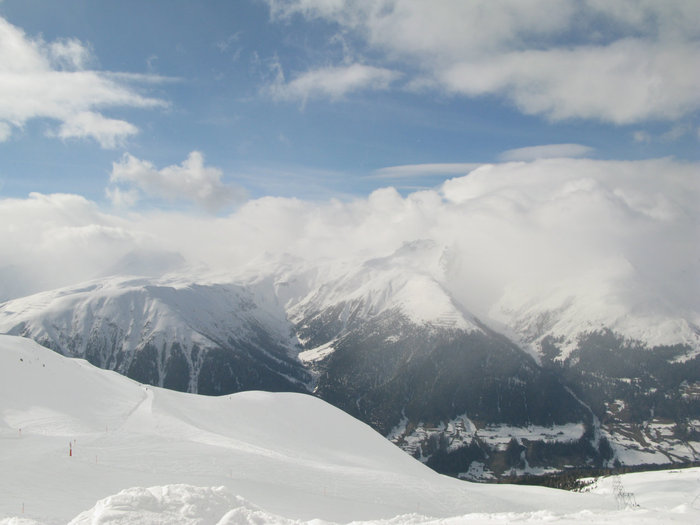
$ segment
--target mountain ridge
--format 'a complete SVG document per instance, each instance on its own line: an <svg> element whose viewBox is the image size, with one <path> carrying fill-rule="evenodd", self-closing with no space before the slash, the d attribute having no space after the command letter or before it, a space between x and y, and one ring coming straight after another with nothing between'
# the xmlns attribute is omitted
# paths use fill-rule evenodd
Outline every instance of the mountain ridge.
<svg viewBox="0 0 700 525"><path fill-rule="evenodd" d="M577 302L569 297L558 312L541 312L543 305L536 303L503 320L510 337L468 312L450 291L450 250L432 241L415 241L385 257L368 259L360 264L298 265L292 261L268 265L244 279L176 274L163 277L110 277L0 304L0 332L26 336L64 354L84 358L103 368L113 369L146 384L215 395L253 389L311 392L366 422L435 469L463 477L486 479L566 468L569 464L608 466L613 464L697 460L700 440L700 383L695 379L700 339L685 317L675 322L683 331L661 330L663 337L676 344L656 346L630 338L603 324L569 323ZM557 326L575 327L565 336L558 335ZM499 432L513 435L506 442L492 437ZM610 363L610 370L600 368L597 363Z"/></svg>

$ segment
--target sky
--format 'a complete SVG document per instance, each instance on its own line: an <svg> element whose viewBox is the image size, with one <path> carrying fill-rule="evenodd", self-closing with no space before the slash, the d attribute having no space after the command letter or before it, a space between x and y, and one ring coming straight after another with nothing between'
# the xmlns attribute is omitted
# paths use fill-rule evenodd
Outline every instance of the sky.
<svg viewBox="0 0 700 525"><path fill-rule="evenodd" d="M2 62L0 121L0 189L2 196L25 197L30 192L80 194L101 204L175 206L193 205L215 213L232 209L246 199L268 195L318 199L363 195L390 184L405 193L470 171L471 165L552 155L628 160L664 157L693 160L700 158L700 68L700 7L697 2L530 0L516 3L497 1L348 1L332 0L148 1L92 2L85 0L1 0L0 55ZM165 182L174 169L191 182Z"/></svg>
<svg viewBox="0 0 700 525"><path fill-rule="evenodd" d="M559 275L562 282L591 282L620 282L648 281L647 303L663 289L673 289L672 306L697 310L700 139L700 2L692 0L526 0L515 2L496 0L300 0L176 1L0 0L0 246L0 300L97 276L133 250L160 250L224 270L272 252L316 257L384 255L413 240L430 237L448 246L461 246L463 297L482 287L491 304L522 287L535 288Z"/></svg>

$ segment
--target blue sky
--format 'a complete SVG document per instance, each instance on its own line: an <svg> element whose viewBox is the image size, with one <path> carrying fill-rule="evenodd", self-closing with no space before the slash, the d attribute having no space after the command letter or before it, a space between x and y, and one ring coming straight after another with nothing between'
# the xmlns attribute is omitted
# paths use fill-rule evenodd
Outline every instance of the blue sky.
<svg viewBox="0 0 700 525"><path fill-rule="evenodd" d="M304 0L170 1L0 0L0 60L6 63L0 81L5 103L0 105L0 197L25 198L30 192L79 194L106 207L200 208L212 213L225 213L248 199L267 195L319 200L365 195L390 184L404 194L468 172L473 164L556 156L628 161L666 157L688 162L700 159L700 3L692 1L584 2L537 0L522 2L451 2ZM37 60L31 68L22 53Z"/></svg>

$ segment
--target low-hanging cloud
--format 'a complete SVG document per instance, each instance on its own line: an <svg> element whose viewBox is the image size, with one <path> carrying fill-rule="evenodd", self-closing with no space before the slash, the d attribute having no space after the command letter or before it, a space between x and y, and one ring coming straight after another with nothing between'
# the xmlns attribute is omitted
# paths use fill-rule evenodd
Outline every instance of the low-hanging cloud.
<svg viewBox="0 0 700 525"><path fill-rule="evenodd" d="M321 19L336 25L340 34L351 34L360 42L352 52L371 54L380 68L382 61L403 72L407 89L438 90L460 96L474 97L496 95L511 103L524 113L542 116L551 120L582 118L620 124L629 124L652 120L672 120L691 115L700 108L700 68L690 66L700 62L700 4L691 0L654 1L544 0L526 0L515 2L500 0L438 0L430 2L419 0L356 1L348 0L267 0L273 20L285 20L298 15L310 20Z"/></svg>
<svg viewBox="0 0 700 525"><path fill-rule="evenodd" d="M139 131L135 124L119 119L109 118L101 112L108 108L121 107L153 108L167 105L163 100L140 95L128 82L141 81L162 81L158 77L148 78L125 77L87 69L93 59L89 47L75 39L63 39L48 43L39 38L30 38L20 29L0 17L0 141L8 140L14 131L33 119L49 119L58 122L58 128L49 130L48 135L64 139L89 138L96 141L104 148L114 148Z"/></svg>
<svg viewBox="0 0 700 525"><path fill-rule="evenodd" d="M36 277L44 288L101 275L123 255L146 249L180 254L186 262L236 280L240 275L261 276L287 259L290 271L333 265L353 269L369 259L389 255L406 243L427 238L442 249L439 279L462 305L486 319L504 311L515 311L535 301L555 309L568 300L584 299L595 313L617 305L626 312L698 316L700 261L700 229L698 176L700 164L661 159L634 162L561 158L483 165L436 188L403 196L391 187L378 190L364 198L315 202L272 197L250 200L225 217L152 210L123 217L105 212L80 196L34 195L27 199L0 200L0 243L14 249L4 254L0 279L29 282Z"/></svg>
<svg viewBox="0 0 700 525"><path fill-rule="evenodd" d="M13 249L4 250L0 259L0 300L67 285L95 277L103 268L107 268L124 253L134 248L155 242L134 228L134 224L101 211L97 205L78 195L64 194L45 195L32 192L27 199L0 199L0 242Z"/></svg>
<svg viewBox="0 0 700 525"><path fill-rule="evenodd" d="M136 203L142 193L147 196L172 201L189 201L210 212L216 212L227 206L240 202L245 198L245 193L242 189L226 184L222 181L223 172L217 167L205 166L203 154L195 150L179 165L172 165L158 170L150 161L141 160L129 154L125 154L120 161L113 163L110 179L112 185L106 192L116 206L130 206Z"/></svg>

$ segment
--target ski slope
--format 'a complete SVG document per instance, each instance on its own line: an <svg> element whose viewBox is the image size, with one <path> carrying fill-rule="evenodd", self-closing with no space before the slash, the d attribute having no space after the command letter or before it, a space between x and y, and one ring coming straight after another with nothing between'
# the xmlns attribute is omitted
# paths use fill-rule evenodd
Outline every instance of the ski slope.
<svg viewBox="0 0 700 525"><path fill-rule="evenodd" d="M550 522L627 523L675 522L696 524L700 516L700 469L639 475L629 485L637 494L641 508L618 510L616 499L604 483L585 495L533 487L473 484L438 475L403 452L368 427L322 401L308 395L249 392L215 398L181 393L141 385L113 372L100 370L81 360L67 359L24 338L0 335L0 524L180 524L316 523L376 522L389 524Z"/></svg>

